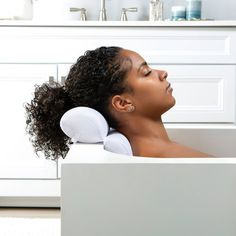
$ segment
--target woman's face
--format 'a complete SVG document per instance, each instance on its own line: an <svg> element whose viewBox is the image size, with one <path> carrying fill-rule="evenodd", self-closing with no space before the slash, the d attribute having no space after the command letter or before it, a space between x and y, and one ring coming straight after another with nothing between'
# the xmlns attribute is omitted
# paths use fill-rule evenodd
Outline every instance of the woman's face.
<svg viewBox="0 0 236 236"><path fill-rule="evenodd" d="M151 69L146 62L140 55L135 52L127 50L123 50L121 54L131 60L131 69L126 77L126 81L132 92L129 93L130 99L135 107L135 112L138 112L140 115L149 116L153 118L159 117L168 110L175 105L175 99L172 95L173 90L170 86L170 84L167 80L168 75L166 71Z"/></svg>

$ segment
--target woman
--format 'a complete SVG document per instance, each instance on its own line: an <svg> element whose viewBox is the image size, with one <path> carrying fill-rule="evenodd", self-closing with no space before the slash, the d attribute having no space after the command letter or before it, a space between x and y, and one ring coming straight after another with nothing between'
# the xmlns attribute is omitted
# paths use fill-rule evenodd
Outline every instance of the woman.
<svg viewBox="0 0 236 236"><path fill-rule="evenodd" d="M69 139L61 130L59 124L61 118L64 113L70 109L77 106L87 106L95 109L101 113L106 119L111 127L116 129L127 137L131 144L134 155L138 156L155 157L210 157L210 155L179 144L170 140L161 119L162 114L175 105L175 99L172 95L173 90L167 79L168 74L164 71L151 69L143 58L135 52L117 47L101 47L94 50L88 51L82 56L78 58L77 62L72 66L64 86L57 83L51 86L47 83L36 87L35 96L31 103L26 105L27 119L27 131L31 136L31 140L36 151L44 151L46 158L52 158L65 157L68 150Z"/></svg>

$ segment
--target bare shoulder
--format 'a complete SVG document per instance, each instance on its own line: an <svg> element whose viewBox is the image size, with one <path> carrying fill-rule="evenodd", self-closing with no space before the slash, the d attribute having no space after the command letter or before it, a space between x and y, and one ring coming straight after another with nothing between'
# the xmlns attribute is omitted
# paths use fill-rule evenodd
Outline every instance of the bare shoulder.
<svg viewBox="0 0 236 236"><path fill-rule="evenodd" d="M161 157L166 158L171 157L175 158L180 157L178 158L184 157L182 158L201 157L214 157L210 154L208 154L192 148L172 141L168 142L161 140L158 141L154 140L153 141L149 140L142 140L142 142L132 143L132 147L134 155L138 156L153 157Z"/></svg>
<svg viewBox="0 0 236 236"><path fill-rule="evenodd" d="M210 154L202 152L198 150L196 150L192 148L175 142L171 142L167 144L166 144L165 148L161 151L163 151L162 156L163 154L163 157L199 157L215 157Z"/></svg>

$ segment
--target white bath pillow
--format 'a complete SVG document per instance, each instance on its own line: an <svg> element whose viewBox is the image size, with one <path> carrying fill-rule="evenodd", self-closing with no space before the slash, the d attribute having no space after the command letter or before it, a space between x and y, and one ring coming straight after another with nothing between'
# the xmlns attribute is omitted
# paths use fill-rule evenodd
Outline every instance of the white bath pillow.
<svg viewBox="0 0 236 236"><path fill-rule="evenodd" d="M107 123L104 117L97 111L91 108L87 107L78 107L71 109L65 113L62 117L60 121L60 126L64 133L69 137L70 137L72 142L93 143L103 142L104 138L107 136L109 128Z"/></svg>
<svg viewBox="0 0 236 236"><path fill-rule="evenodd" d="M83 143L93 143L104 142L104 149L111 152L121 154L132 156L132 150L129 142L127 138L123 135L115 130L112 130L108 135L109 128L108 124L104 117L97 111L91 108L87 107L76 107L66 112L62 117L60 121L60 126L64 133L69 137L70 137L72 142L74 143L78 142Z"/></svg>
<svg viewBox="0 0 236 236"><path fill-rule="evenodd" d="M131 146L127 138L122 134L116 131L112 131L106 138L105 136L104 143L104 149L111 152L131 156L133 155L132 151Z"/></svg>

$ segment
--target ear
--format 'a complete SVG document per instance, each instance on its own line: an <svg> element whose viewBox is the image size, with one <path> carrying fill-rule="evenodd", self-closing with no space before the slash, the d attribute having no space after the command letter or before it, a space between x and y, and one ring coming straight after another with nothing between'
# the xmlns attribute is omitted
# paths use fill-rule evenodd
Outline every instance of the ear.
<svg viewBox="0 0 236 236"><path fill-rule="evenodd" d="M131 104L132 106L132 101L128 98L122 95L116 95L112 97L111 102L113 108L118 112L129 112L129 108Z"/></svg>

